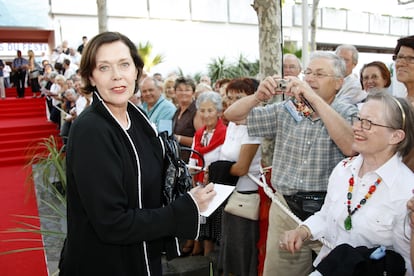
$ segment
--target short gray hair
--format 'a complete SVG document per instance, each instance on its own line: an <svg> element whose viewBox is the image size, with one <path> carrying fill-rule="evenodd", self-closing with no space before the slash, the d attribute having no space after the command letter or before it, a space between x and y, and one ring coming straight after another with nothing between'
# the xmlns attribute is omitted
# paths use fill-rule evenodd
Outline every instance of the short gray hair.
<svg viewBox="0 0 414 276"><path fill-rule="evenodd" d="M340 45L336 48L335 53L335 54L339 55L337 54L342 50L348 50L352 52L352 60L354 64L357 64L358 62L359 55L358 51L354 45L347 44L344 44Z"/></svg>
<svg viewBox="0 0 414 276"><path fill-rule="evenodd" d="M284 63L285 59L290 57L291 58L295 59L297 62L300 70L302 70L302 64L300 59L295 55L290 53L287 53L283 55L283 61Z"/></svg>
<svg viewBox="0 0 414 276"><path fill-rule="evenodd" d="M222 99L221 95L217 92L211 91L205 91L200 93L196 101L196 108L199 109L200 105L205 102L209 101L213 103L218 111L220 112L223 110Z"/></svg>
<svg viewBox="0 0 414 276"><path fill-rule="evenodd" d="M310 61L314 59L321 58L327 59L331 61L334 73L337 78L344 78L346 73L346 68L344 60L335 54L331 53L332 52L318 51L314 51L310 56Z"/></svg>

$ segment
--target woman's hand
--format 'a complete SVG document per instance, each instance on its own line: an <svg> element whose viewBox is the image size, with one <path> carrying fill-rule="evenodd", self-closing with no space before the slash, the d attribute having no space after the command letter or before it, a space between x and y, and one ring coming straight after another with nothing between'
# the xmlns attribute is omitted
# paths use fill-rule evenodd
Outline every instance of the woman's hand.
<svg viewBox="0 0 414 276"><path fill-rule="evenodd" d="M279 244L280 242L280 248L287 250L293 253L300 250L303 244L303 242L309 238L311 234L310 233L306 226L299 226L299 227L293 230L287 231L282 235Z"/></svg>
<svg viewBox="0 0 414 276"><path fill-rule="evenodd" d="M203 187L204 186L198 186L194 188L191 189L190 192L199 208L200 212L202 212L206 210L209 204L217 193L214 190L214 185L213 183L209 183L209 184Z"/></svg>

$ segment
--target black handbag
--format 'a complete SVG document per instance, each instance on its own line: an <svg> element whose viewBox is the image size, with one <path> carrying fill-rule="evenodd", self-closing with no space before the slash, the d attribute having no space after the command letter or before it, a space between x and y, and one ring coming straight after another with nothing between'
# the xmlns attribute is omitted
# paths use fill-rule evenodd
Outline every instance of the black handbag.
<svg viewBox="0 0 414 276"><path fill-rule="evenodd" d="M183 195L192 188L192 175L189 170L186 163L181 159L181 150L189 151L198 155L202 161L201 169L194 173L200 173L204 168L204 157L197 151L188 147L180 146L174 135L169 135L167 131L159 133L159 134L164 146L165 151L164 162L164 183L162 195L162 201L165 206L172 202L177 198Z"/></svg>
<svg viewBox="0 0 414 276"><path fill-rule="evenodd" d="M373 248L368 248L364 246L353 247L348 244L341 244L336 247L320 262L316 268L316 270L324 276L381 276L385 275L404 276L406 271L404 258L398 253L392 250L387 249L382 251L382 254L379 254L374 257L372 252L379 251L379 247Z"/></svg>

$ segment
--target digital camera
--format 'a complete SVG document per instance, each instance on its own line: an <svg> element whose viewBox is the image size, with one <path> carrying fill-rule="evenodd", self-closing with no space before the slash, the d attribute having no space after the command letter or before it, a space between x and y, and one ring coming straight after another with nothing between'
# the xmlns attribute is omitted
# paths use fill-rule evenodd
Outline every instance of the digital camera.
<svg viewBox="0 0 414 276"><path fill-rule="evenodd" d="M275 79L277 85L275 89L277 91L285 91L287 87L287 85L289 81L285 79Z"/></svg>

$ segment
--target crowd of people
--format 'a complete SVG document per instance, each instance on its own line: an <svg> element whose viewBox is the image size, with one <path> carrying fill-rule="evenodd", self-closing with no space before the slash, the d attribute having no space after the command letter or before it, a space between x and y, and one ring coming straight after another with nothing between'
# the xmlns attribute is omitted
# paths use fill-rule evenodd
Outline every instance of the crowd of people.
<svg viewBox="0 0 414 276"><path fill-rule="evenodd" d="M381 61L373 60L363 65L358 75L352 72L358 63L358 50L352 45L339 45L334 52L318 51L311 53L309 63L302 65L299 58L291 54L284 54L282 75L268 76L260 81L251 76L213 81L206 74L198 80L172 74L165 78L159 73L151 75L143 72L143 64L132 42L121 34L106 31L74 49L64 43L54 50L52 57L39 62L30 51L26 60L19 50L11 68L18 97L24 97L24 88L28 83L35 97L44 97L48 104L48 119L56 124L67 147L68 205L68 234L60 263L61 275L84 275L88 273L104 275L161 275L161 254L175 252L182 256L209 255L218 249L217 275L336 275L338 259L346 261L351 275L372 275L366 272L376 269L366 256L356 260L360 247L398 255L403 261L402 267L405 275L413 275L414 253L414 200L412 193L414 186L414 36L403 37L397 41L393 57L395 68L393 72ZM215 195L213 182L219 183L217 175L231 180L236 193L244 195L258 194L261 189L255 180L262 179L262 140L273 138L271 176L267 184L274 192L274 200L269 204L262 198L259 218L252 219L226 211L226 202L208 217L199 216ZM205 170L193 176L193 188L188 195L167 206L161 205L162 174L162 148L156 135L163 131L171 133L181 146L192 148L203 155L203 160L187 151L181 151L181 158L191 167L205 166ZM405 91L393 91L392 74L405 86ZM276 95L283 95L283 102L270 101ZM0 60L0 72L5 72L5 64Z"/></svg>
<svg viewBox="0 0 414 276"><path fill-rule="evenodd" d="M182 255L209 255L214 245L218 246L219 253L217 271L218 275L326 275L334 275L339 271L338 258L354 264L347 267L350 275L371 275L376 269L366 256L358 261L364 262L365 270L361 270L354 258L360 247L373 251L385 248L384 254L396 253L403 262L391 261L380 271L403 271L401 275L412 275L412 263L414 248L411 244L410 212L414 207L412 196L413 184L412 149L414 145L412 84L414 80L414 37L406 37L398 40L394 55L396 79L406 87L406 97L394 97L405 92L392 91L392 79L390 69L381 61L373 61L363 65L358 76L352 72L358 63L358 50L352 45L339 45L335 52L318 51L311 54L309 64L303 66L295 55L285 55L283 61L283 75L268 76L260 82L248 77L229 80L218 80L213 84L207 79L196 84L191 79L177 78L174 88L164 92L167 99L178 102L172 125L173 132L182 145L190 146L203 153L207 161L207 176L195 177L194 186L210 182L209 175L217 169L217 162L230 161L227 165L220 163L220 170L235 177L236 192L257 193L259 188L247 175L254 172L259 179L261 142L263 138L275 138L270 184L278 201L294 214L295 219L275 202L270 204L265 230L259 222L226 212L224 205L201 223L201 234L197 240L186 241L182 247ZM268 103L276 94L284 94L284 102ZM266 237L266 244L263 248L257 244L263 233ZM198 159L190 157L189 166L197 166ZM207 86L207 92L196 92L196 87ZM183 132L183 123L177 121L184 117L187 132ZM246 85L250 81L256 81L257 85ZM214 93L218 93L222 99L215 99ZM342 244L349 246L344 254Z"/></svg>

